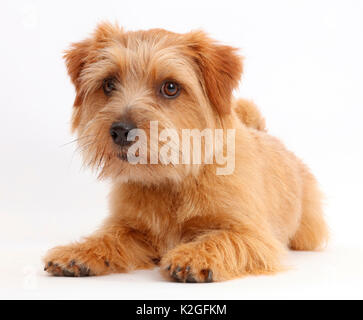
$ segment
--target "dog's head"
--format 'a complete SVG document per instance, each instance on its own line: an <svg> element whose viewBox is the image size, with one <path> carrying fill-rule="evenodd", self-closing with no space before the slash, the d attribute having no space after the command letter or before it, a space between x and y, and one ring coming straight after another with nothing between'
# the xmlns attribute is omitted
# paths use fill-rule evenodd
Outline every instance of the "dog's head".
<svg viewBox="0 0 363 320"><path fill-rule="evenodd" d="M100 177L138 181L153 183L164 179L179 180L188 174L198 172L199 165L173 164L154 163L151 154L158 146L152 142L151 129L155 129L155 123L159 132L166 128L172 128L178 137L182 136L182 129L194 129L217 128L221 126L221 118L230 113L232 92L237 85L242 71L242 63L234 48L218 44L199 31L182 34L178 34L159 29L146 31L126 32L119 27L107 24L101 24L90 38L75 44L66 52L65 58L68 71L77 93L73 110L72 129L78 133L78 141L87 165L100 169ZM145 158L142 164L130 164L126 155L131 146L140 141L129 137L138 130L143 130L146 139L141 143L148 144L147 153L137 151L136 155ZM168 141L159 141L159 148Z"/></svg>

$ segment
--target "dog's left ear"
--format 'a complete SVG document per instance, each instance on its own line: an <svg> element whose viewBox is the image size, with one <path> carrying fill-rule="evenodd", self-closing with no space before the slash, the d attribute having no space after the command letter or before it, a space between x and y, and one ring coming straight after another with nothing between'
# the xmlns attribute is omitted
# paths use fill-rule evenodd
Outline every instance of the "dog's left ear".
<svg viewBox="0 0 363 320"><path fill-rule="evenodd" d="M237 53L237 49L229 46L219 44L212 40L203 31L195 31L185 35L187 42L188 54L192 56L198 67L202 75L206 92L210 101L221 115L231 113L231 108L232 92L238 85L243 70L242 59Z"/></svg>

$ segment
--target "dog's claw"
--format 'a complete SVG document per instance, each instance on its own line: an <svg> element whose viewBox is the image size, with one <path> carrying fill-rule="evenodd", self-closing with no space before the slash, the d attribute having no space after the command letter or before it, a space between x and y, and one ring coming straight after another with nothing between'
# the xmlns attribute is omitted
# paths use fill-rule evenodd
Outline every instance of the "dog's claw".
<svg viewBox="0 0 363 320"><path fill-rule="evenodd" d="M179 281L179 279L175 271L173 271L173 274L172 272L171 276L174 280Z"/></svg>
<svg viewBox="0 0 363 320"><path fill-rule="evenodd" d="M208 272L208 276L207 274L206 282L209 283L213 282L213 271L209 269L207 270Z"/></svg>
<svg viewBox="0 0 363 320"><path fill-rule="evenodd" d="M192 274L188 274L187 278L186 279L186 283L195 283L197 282L193 275Z"/></svg>
<svg viewBox="0 0 363 320"><path fill-rule="evenodd" d="M80 267L80 272L79 276L82 277L88 277L90 274L90 269L87 267L83 265L81 266Z"/></svg>
<svg viewBox="0 0 363 320"><path fill-rule="evenodd" d="M47 269L49 268L54 264L52 263L54 262L50 261L45 265L44 270L45 271L49 270Z"/></svg>
<svg viewBox="0 0 363 320"><path fill-rule="evenodd" d="M185 269L186 279L185 277L185 282L188 283L197 283L197 281L193 274L191 272L191 267L189 266L188 265Z"/></svg>
<svg viewBox="0 0 363 320"><path fill-rule="evenodd" d="M181 280L177 273L175 272L177 271L173 271L173 274L172 272L171 276L175 281L180 282L181 282Z"/></svg>
<svg viewBox="0 0 363 320"><path fill-rule="evenodd" d="M75 275L75 273L70 271L66 269L63 269L63 276L68 277L74 277Z"/></svg>
<svg viewBox="0 0 363 320"><path fill-rule="evenodd" d="M182 280L180 272L183 269L178 265L173 271L171 275L172 278L178 282L182 282Z"/></svg>

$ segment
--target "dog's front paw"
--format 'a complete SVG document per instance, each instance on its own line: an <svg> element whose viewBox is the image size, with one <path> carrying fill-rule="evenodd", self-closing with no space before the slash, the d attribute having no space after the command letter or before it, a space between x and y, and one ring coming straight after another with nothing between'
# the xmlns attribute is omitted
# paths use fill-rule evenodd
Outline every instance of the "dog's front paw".
<svg viewBox="0 0 363 320"><path fill-rule="evenodd" d="M44 260L45 265L44 270L54 276L75 277L84 277L105 274L105 272L109 267L109 263L107 260L95 258L92 252L82 250L82 245L72 245L68 246L64 246L56 247L50 250L45 257Z"/></svg>
<svg viewBox="0 0 363 320"><path fill-rule="evenodd" d="M161 273L167 278L178 282L195 283L206 283L216 281L215 274L216 276L216 266L207 252L201 250L193 244L184 244L168 252L163 258L161 262Z"/></svg>

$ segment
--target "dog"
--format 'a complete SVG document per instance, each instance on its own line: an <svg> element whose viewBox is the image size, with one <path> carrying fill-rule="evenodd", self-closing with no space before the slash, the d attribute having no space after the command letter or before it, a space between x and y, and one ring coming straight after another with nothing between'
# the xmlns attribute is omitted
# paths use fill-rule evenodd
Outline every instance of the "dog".
<svg viewBox="0 0 363 320"><path fill-rule="evenodd" d="M50 275L71 277L96 276L159 267L163 276L170 281L193 283L223 281L248 275L269 274L284 270L282 259L287 250L317 250L323 248L328 238L328 230L322 211L322 196L315 178L306 166L278 140L267 133L264 120L254 103L247 100L233 98L233 90L238 86L243 69L242 58L236 49L213 40L203 30L180 34L158 29L143 31L126 31L115 24L101 23L90 37L73 45L65 52L65 60L69 75L76 91L72 120L72 131L77 133L79 147L86 165L98 172L99 178L111 181L112 187L109 198L110 214L97 231L79 242L53 248L44 257L45 269ZM157 147L151 140L151 124L157 122L159 130L172 128L179 138L183 129L222 130L225 139L227 130L234 130L233 170L225 174L217 174L220 163L195 163L151 162L151 154ZM144 163L131 163L128 151L141 139L132 141L129 134L136 129L143 130L150 149L147 153L138 150L133 156L144 159ZM218 151L226 152L228 143L224 140Z"/></svg>

